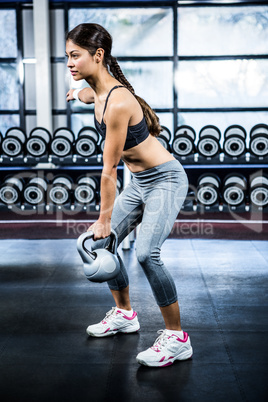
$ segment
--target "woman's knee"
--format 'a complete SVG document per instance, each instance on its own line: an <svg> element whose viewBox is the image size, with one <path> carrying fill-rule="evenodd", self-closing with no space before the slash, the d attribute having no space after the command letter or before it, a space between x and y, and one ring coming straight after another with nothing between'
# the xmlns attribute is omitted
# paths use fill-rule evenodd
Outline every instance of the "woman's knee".
<svg viewBox="0 0 268 402"><path fill-rule="evenodd" d="M160 250L151 248L146 245L139 245L137 244L136 250L136 254L138 262L142 265L146 265L146 264L151 262L152 263L158 264L161 263L160 256Z"/></svg>

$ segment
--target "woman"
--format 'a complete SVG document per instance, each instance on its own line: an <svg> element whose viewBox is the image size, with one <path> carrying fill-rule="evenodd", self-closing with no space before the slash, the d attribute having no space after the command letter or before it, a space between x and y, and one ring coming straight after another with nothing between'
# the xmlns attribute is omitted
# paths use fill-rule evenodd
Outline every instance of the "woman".
<svg viewBox="0 0 268 402"><path fill-rule="evenodd" d="M137 258L147 277L167 328L159 331L160 335L152 347L138 354L137 361L142 364L150 366L168 366L176 360L185 360L192 356L192 348L188 334L182 331L180 323L180 313L177 298L175 283L160 258L160 248L169 234L187 193L188 183L186 175L181 165L160 143L156 138L161 129L158 118L145 101L136 95L132 87L124 76L115 58L111 56L112 39L108 32L98 24L80 24L66 35L66 45L67 65L75 81L85 79L91 87L80 90L70 90L67 94L67 102L78 98L85 103L95 103L95 122L97 130L106 139L103 154L103 168L101 178L101 205L99 219L87 229L94 232L95 248L104 247L112 228L117 232L119 244L140 222L141 224L136 244ZM108 283L116 305L109 311L101 322L87 327L87 334L98 337L113 335L119 332L129 333L140 330L137 313L133 311L130 303L128 275L123 263L119 256L121 268L119 275ZM115 200L116 190L117 168L121 158L133 175L131 182Z"/></svg>

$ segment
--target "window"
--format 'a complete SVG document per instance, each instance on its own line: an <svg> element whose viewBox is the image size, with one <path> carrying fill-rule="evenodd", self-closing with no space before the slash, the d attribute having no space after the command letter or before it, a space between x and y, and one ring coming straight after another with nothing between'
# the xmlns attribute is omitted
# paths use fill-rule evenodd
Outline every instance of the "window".
<svg viewBox="0 0 268 402"><path fill-rule="evenodd" d="M0 65L0 91L1 95L0 100L0 132L4 135L8 128L12 126L19 125L19 93L18 76L16 60L18 51L17 41L16 18L16 11L9 9L0 9L0 40L1 44Z"/></svg>
<svg viewBox="0 0 268 402"><path fill-rule="evenodd" d="M0 10L0 31L1 53L1 58L17 58L17 41L16 18L16 14L15 10Z"/></svg>
<svg viewBox="0 0 268 402"><path fill-rule="evenodd" d="M173 15L172 8L144 8L97 8L70 9L69 14L69 30L82 23L87 22L97 23L105 27L112 36L113 40L113 50L112 54L116 57L121 56L173 56L173 24L172 26Z"/></svg>
<svg viewBox="0 0 268 402"><path fill-rule="evenodd" d="M178 70L175 77L175 83L178 94L178 106L184 108L199 108L250 107L262 107L267 103L268 95L268 59L234 59L232 60L211 60L180 61Z"/></svg>
<svg viewBox="0 0 268 402"><path fill-rule="evenodd" d="M268 90L268 44L267 40L268 30L268 7L261 5L242 5L236 6L182 6L178 8L178 65L174 80L178 98L178 125L187 124L193 127L197 134L204 125L211 124L216 125L223 133L230 124L241 124L248 133L255 124L267 122L268 112L267 104Z"/></svg>
<svg viewBox="0 0 268 402"><path fill-rule="evenodd" d="M268 54L268 26L267 22L268 18L268 6L239 6L235 7L222 6L220 7L181 7L178 11L178 36L179 44L178 46L179 54L186 56L223 55Z"/></svg>
<svg viewBox="0 0 268 402"><path fill-rule="evenodd" d="M174 109L173 78L173 58L174 54L173 21L173 7L114 8L70 8L69 13L69 30L81 23L94 22L104 26L113 37L113 46L112 55L117 58L124 74L135 90L136 94L143 98L158 112L161 124L166 126L173 131L173 114L169 111ZM93 112L93 105L84 105L74 101L71 105L72 117L72 127L74 131L85 122L93 124L93 118L85 117L82 111ZM81 83L72 82L73 87L79 87Z"/></svg>

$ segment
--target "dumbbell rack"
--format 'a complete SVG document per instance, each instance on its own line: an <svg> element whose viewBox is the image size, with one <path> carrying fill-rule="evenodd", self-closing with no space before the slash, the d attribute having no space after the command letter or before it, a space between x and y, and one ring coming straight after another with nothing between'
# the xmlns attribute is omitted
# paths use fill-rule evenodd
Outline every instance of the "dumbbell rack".
<svg viewBox="0 0 268 402"><path fill-rule="evenodd" d="M46 174L52 177L55 174L70 172L76 175L86 171L97 172L99 175L102 168L102 153L88 157L83 157L79 155L73 154L62 157L47 153L39 157L34 157L29 154L12 157L0 155L0 165L3 176L9 172L18 173L24 171L28 171L40 174L41 176ZM251 174L255 170L267 169L268 165L268 158L254 156L249 151L238 157L231 157L222 152L210 157L206 157L197 152L186 156L179 156L174 154L175 158L181 162L185 169L188 175L190 185L197 186L197 179L200 174L208 172L214 172L220 176L234 172ZM198 205L195 199L190 197L184 204L182 210L192 212L194 217L199 217L205 214L211 213L213 214L221 212L221 217L223 216L222 212L228 213L234 211L247 212L252 209L247 199L244 204L234 207L230 207L224 204L221 198L215 205L211 206ZM77 214L77 209L74 205L66 204L64 207L46 203L36 206L28 205L24 203L19 206L8 206L0 203L0 211L18 211L22 214L31 212L36 215L51 214L57 211L61 211L69 216ZM171 150L172 135L167 128L163 127L160 140ZM99 211L99 203L83 206L81 212L96 213ZM123 179L123 164L119 166L119 174ZM259 212L266 212L267 208L262 209L258 208ZM217 129L212 126L206 126L211 130ZM190 134L195 140L195 133ZM88 130L95 130L89 127ZM0 177L0 182L2 182L2 177ZM188 127L188 131L192 128Z"/></svg>
<svg viewBox="0 0 268 402"><path fill-rule="evenodd" d="M62 158L51 155L47 155L37 158L29 156L19 156L12 158L4 156L0 157L1 176L0 181L5 174L12 173L16 174L23 171L37 172L41 175L50 174L50 175L71 172L81 173L86 171L97 172L99 175L102 168L102 154L86 158L76 155L69 156ZM186 157L175 156L183 165L188 175L190 184L196 187L197 176L207 172L213 172L219 175L231 173L235 171L239 173L245 173L245 171L250 174L254 170L267 169L268 165L266 160L250 155L244 155L238 158L231 158L221 154L211 158L206 158L197 154L193 154ZM194 201L186 206L185 204L183 209L195 212L199 215L205 212L213 212L228 211L230 208L221 202L210 207L196 205ZM48 205L37 206L22 205L21 212L31 210L37 214L48 213L57 210L62 209L62 206ZM84 211L95 212L99 210L99 204L84 207ZM232 208L234 210L247 212L250 208L248 203L244 205ZM12 211L13 208L0 203L0 210L8 210ZM64 209L75 213L75 209L67 204ZM123 164L119 164L119 175L122 176ZM264 208L265 213L268 208Z"/></svg>
<svg viewBox="0 0 268 402"><path fill-rule="evenodd" d="M231 158L222 153L211 158L207 158L198 154L194 154L184 157L175 156L185 168L189 179L190 185L196 188L198 177L204 174L208 174L213 173L222 178L222 177L235 172L249 176L255 171L267 171L268 165L268 158L264 158L258 157L248 154L243 155L238 158ZM220 213L220 218L226 219L235 212L240 213L246 217L261 216L268 213L268 207L257 207L250 204L248 195L245 200L241 205L235 206L226 205L220 195L218 202L211 206L201 205L197 203L194 196L185 203L181 210L188 212L195 211L197 217L208 216L215 216L215 213Z"/></svg>
<svg viewBox="0 0 268 402"><path fill-rule="evenodd" d="M25 156L20 155L15 157L8 157L3 154L0 158L0 162L1 174L0 181L3 182L3 178L8 175L19 175L24 178L34 173L41 178L47 177L52 178L56 175L70 174L74 178L89 172L100 177L103 163L102 154L95 155L88 158L84 158L78 155L69 156L62 158L47 154L40 157ZM7 217L6 213L9 213L12 218L24 215L38 217L47 216L53 216L56 212L57 218L70 217L74 218L80 214L89 214L95 218L98 214L100 206L99 203L99 193L96 201L90 204L84 205L77 203L67 203L63 205L56 205L48 201L39 205L32 205L25 202L9 205L0 202L0 212L5 212L5 217ZM123 164L118 165L118 175L123 181Z"/></svg>

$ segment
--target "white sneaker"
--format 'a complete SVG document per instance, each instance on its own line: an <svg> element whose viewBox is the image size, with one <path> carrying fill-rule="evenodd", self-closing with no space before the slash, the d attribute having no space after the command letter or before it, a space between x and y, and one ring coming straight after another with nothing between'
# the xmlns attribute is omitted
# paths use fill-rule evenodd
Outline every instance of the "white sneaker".
<svg viewBox="0 0 268 402"><path fill-rule="evenodd" d="M137 355L136 360L141 364L148 366L159 367L163 367L171 365L176 360L184 360L188 359L192 356L193 352L188 334L184 332L184 339L181 339L174 334L172 335L167 334L167 330L161 330L157 333L161 334L156 340L153 346L142 352Z"/></svg>
<svg viewBox="0 0 268 402"><path fill-rule="evenodd" d="M134 311L132 317L128 317L122 313L120 309L114 306L106 315L104 319L100 323L93 325L88 326L86 330L87 334L91 336L98 337L102 337L114 335L119 332L128 333L136 332L140 330L140 325L138 321L137 315Z"/></svg>

